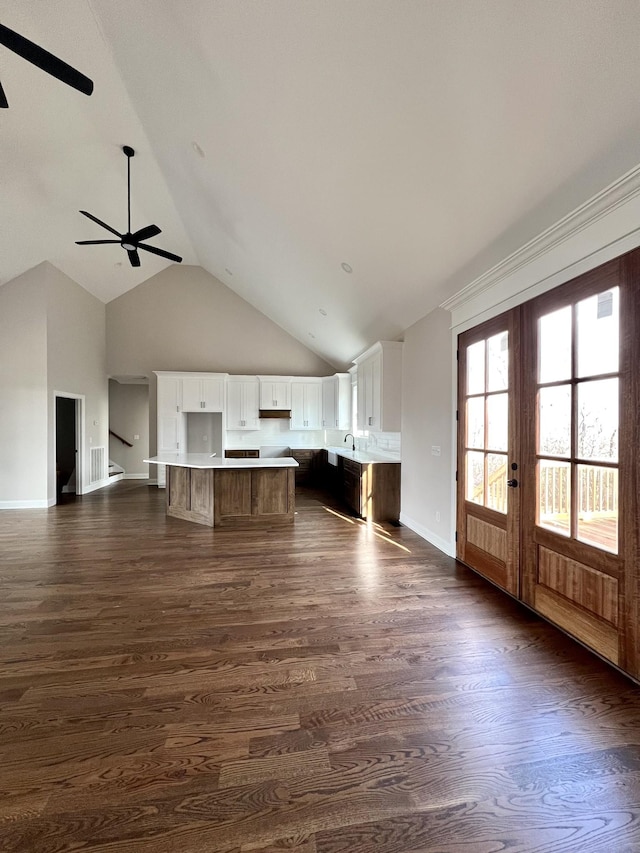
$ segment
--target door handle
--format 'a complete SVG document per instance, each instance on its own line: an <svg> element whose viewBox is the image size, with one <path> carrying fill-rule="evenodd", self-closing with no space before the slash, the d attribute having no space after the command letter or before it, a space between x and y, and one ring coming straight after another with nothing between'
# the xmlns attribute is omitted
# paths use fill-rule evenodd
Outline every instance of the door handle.
<svg viewBox="0 0 640 853"><path fill-rule="evenodd" d="M507 486L514 488L518 487L519 484L517 479L510 479L508 480L507 481Z"/></svg>

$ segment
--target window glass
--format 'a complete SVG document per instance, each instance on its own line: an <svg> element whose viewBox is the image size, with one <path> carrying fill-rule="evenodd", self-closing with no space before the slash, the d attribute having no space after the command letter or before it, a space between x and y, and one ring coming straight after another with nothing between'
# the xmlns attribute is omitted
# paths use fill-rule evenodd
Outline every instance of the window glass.
<svg viewBox="0 0 640 853"><path fill-rule="evenodd" d="M571 385L566 385L548 387L539 389L538 396L538 453L543 455L562 456L569 457L571 453Z"/></svg>
<svg viewBox="0 0 640 853"><path fill-rule="evenodd" d="M481 340L467 348L467 395L476 394L485 392L485 341Z"/></svg>
<svg viewBox="0 0 640 853"><path fill-rule="evenodd" d="M508 451L508 393L491 395L486 398L487 402L487 434L486 448L493 450Z"/></svg>
<svg viewBox="0 0 640 853"><path fill-rule="evenodd" d="M578 385L577 437L578 441L577 454L579 458L614 462L618 461L618 399L619 393L618 378L584 382Z"/></svg>
<svg viewBox="0 0 640 853"><path fill-rule="evenodd" d="M538 363L539 383L545 383L569 379L572 375L571 356L572 329L571 306L568 306L541 317L539 321L539 342Z"/></svg>
<svg viewBox="0 0 640 853"><path fill-rule="evenodd" d="M487 358L488 364L487 391L499 391L508 389L508 332L505 331L489 338L487 341Z"/></svg>
<svg viewBox="0 0 640 853"><path fill-rule="evenodd" d="M580 377L617 372L619 368L619 288L616 287L581 301L577 305L577 376Z"/></svg>
<svg viewBox="0 0 640 853"><path fill-rule="evenodd" d="M537 523L543 527L566 536L570 535L571 488L570 463L550 460L538 460L538 494Z"/></svg>
<svg viewBox="0 0 640 853"><path fill-rule="evenodd" d="M466 451L466 499L474 503L484 505L484 453L475 451Z"/></svg>
<svg viewBox="0 0 640 853"><path fill-rule="evenodd" d="M586 465L577 465L577 488L578 496L577 519L577 538L582 541L616 553L618 548L618 469Z"/></svg>
<svg viewBox="0 0 640 853"><path fill-rule="evenodd" d="M508 468L506 455L489 453L487 456L487 500L486 505L490 508L503 513L507 513L507 470Z"/></svg>
<svg viewBox="0 0 640 853"><path fill-rule="evenodd" d="M466 442L468 447L477 448L484 448L485 415L484 406L484 396L479 397L472 397L467 400L467 416L466 420L467 426L467 437Z"/></svg>

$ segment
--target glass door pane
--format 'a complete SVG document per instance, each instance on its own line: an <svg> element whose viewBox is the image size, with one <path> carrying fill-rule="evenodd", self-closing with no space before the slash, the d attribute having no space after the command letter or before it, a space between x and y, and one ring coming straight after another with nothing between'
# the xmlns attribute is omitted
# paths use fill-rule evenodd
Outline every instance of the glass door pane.
<svg viewBox="0 0 640 853"><path fill-rule="evenodd" d="M467 501L487 507L501 513L507 514L507 457L509 433L509 374L509 336L506 330L469 345L466 349L465 428L465 497Z"/></svg>
<svg viewBox="0 0 640 853"><path fill-rule="evenodd" d="M619 287L591 295L538 318L538 378L536 396L537 454L537 481L536 524L557 533L614 553L618 552L618 472L619 408Z"/></svg>

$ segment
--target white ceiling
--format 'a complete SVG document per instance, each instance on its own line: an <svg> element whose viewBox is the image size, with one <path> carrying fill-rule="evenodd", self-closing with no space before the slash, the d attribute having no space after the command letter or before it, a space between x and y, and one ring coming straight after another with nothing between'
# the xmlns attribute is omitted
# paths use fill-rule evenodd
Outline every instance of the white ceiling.
<svg viewBox="0 0 640 853"><path fill-rule="evenodd" d="M94 94L87 99L0 46L0 76L11 106L0 114L0 283L47 259L107 303L167 266L163 260L145 253L140 269L132 269L119 246L76 247L75 240L110 236L77 212L84 208L119 229L126 225L126 160L119 146L130 143L138 152L132 163L132 228L155 222L164 232L152 242L200 265L338 368L378 339L392 339L443 300L640 161L640 2L631 0L304 0L0 0L0 21L64 59L94 80Z"/></svg>

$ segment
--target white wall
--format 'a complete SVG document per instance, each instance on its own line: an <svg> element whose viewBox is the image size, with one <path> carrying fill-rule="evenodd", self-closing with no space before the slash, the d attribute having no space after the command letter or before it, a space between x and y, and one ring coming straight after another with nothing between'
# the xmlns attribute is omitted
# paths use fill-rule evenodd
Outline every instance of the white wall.
<svg viewBox="0 0 640 853"><path fill-rule="evenodd" d="M403 364L401 521L451 556L455 553L454 532L454 481L452 471L455 454L452 388L455 376L449 312L437 308L407 330L404 337ZM440 447L440 456L433 455L432 447Z"/></svg>
<svg viewBox="0 0 640 853"><path fill-rule="evenodd" d="M109 384L109 427L131 443L134 447L128 447L112 436L109 437L109 458L120 465L125 471L125 478L142 479L149 476L148 465L141 461L149 455L149 385L131 384L122 384L110 379Z"/></svg>
<svg viewBox="0 0 640 853"><path fill-rule="evenodd" d="M0 506L47 506L47 330L45 288L46 264L42 264L0 287Z"/></svg>
<svg viewBox="0 0 640 853"><path fill-rule="evenodd" d="M0 410L0 507L50 506L56 501L55 391L85 397L83 434L85 438L84 479L80 489L87 490L89 469L89 439L97 446L107 446L107 415L108 407L105 365L105 309L102 303L50 264L45 262L0 288L0 392L2 403Z"/></svg>
<svg viewBox="0 0 640 853"><path fill-rule="evenodd" d="M55 498L55 392L65 392L84 397L83 450L81 491L85 493L90 487L89 476L90 472L89 459L91 446L103 446L108 459L108 390L106 372L105 305L55 267L46 263L47 307L47 370L48 392L48 496L50 501Z"/></svg>
<svg viewBox="0 0 640 853"><path fill-rule="evenodd" d="M109 375L144 375L149 377L150 454L154 454L156 447L156 379L153 370L202 371L241 374L276 374L318 376L334 374L335 369L200 267L173 265L108 304L106 309L108 366Z"/></svg>

